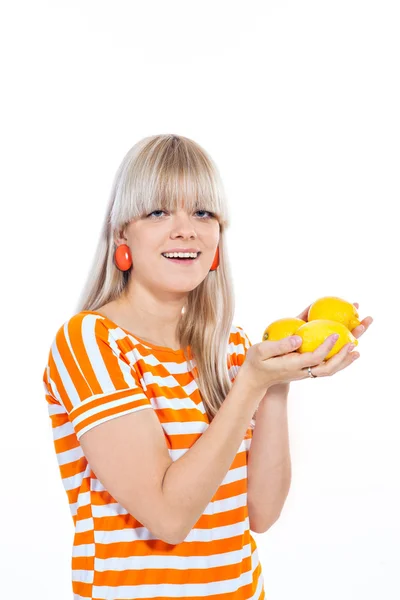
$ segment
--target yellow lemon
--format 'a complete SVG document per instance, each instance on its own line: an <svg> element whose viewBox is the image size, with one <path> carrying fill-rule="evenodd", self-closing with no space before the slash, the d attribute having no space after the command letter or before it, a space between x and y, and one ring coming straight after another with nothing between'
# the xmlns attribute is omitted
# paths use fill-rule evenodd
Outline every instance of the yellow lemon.
<svg viewBox="0 0 400 600"><path fill-rule="evenodd" d="M298 328L307 322L303 320L298 318L282 318L271 323L264 331L262 341L277 341L286 337L294 335Z"/></svg>
<svg viewBox="0 0 400 600"><path fill-rule="evenodd" d="M355 306L351 303L341 298L333 296L327 296L317 299L310 307L308 313L308 322L318 319L324 319L333 320L341 323L348 328L350 332L361 323L359 319L359 315Z"/></svg>
<svg viewBox="0 0 400 600"><path fill-rule="evenodd" d="M295 331L295 335L299 335L303 341L301 345L297 350L298 353L312 352L325 341L326 338L334 333L339 334L339 338L324 359L327 360L339 352L344 345L351 343L358 345L358 341L349 330L346 326L339 322L327 319L318 319L307 322Z"/></svg>

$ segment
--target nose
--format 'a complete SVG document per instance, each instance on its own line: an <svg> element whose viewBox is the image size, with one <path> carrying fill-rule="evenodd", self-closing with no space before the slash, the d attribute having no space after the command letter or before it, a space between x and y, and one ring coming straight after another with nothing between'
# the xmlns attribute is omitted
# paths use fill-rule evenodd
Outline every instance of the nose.
<svg viewBox="0 0 400 600"><path fill-rule="evenodd" d="M171 227L173 232L176 234L180 234L186 236L184 237L195 236L196 234L194 223L190 219L189 215L186 210L182 210L176 212L173 219Z"/></svg>

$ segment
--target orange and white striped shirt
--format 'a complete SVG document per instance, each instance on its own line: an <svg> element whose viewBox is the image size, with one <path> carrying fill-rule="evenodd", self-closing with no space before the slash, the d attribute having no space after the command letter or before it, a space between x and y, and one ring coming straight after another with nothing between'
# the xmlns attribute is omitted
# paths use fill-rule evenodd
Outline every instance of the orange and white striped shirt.
<svg viewBox="0 0 400 600"><path fill-rule="evenodd" d="M265 599L264 582L256 544L250 532L247 502L247 459L252 437L250 425L227 474L202 515L183 542L173 546L157 538L114 499L95 476L83 453L79 440L86 431L110 419L144 409L153 409L159 419L171 459L175 461L189 449L209 426L209 420L193 376L190 372L182 350L174 350L154 345L142 340L95 311L81 311L73 316L60 327L51 346L43 377L56 454L63 484L66 491L75 528L71 561L73 600L130 600L203 599L226 600ZM251 343L241 327L232 325L228 344L227 361L230 377L234 380Z"/></svg>

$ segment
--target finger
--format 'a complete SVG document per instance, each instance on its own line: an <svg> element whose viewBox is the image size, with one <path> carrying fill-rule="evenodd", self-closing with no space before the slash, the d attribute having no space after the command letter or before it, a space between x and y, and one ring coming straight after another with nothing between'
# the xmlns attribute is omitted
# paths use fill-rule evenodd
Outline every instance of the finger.
<svg viewBox="0 0 400 600"><path fill-rule="evenodd" d="M313 364L318 364L322 362L338 341L339 337L337 334L330 334L324 341L321 345L314 350L313 354L316 362Z"/></svg>
<svg viewBox="0 0 400 600"><path fill-rule="evenodd" d="M298 318L307 322L308 318L308 313L311 306L311 304L301 312L297 317Z"/></svg>
<svg viewBox="0 0 400 600"><path fill-rule="evenodd" d="M359 308L359 304L356 302L352 304L357 308L358 310Z"/></svg>
<svg viewBox="0 0 400 600"><path fill-rule="evenodd" d="M334 334L332 334L326 338L323 343L319 346L312 352L308 352L301 354L299 362L300 368L311 366L319 365L324 359L337 342L334 338Z"/></svg>
<svg viewBox="0 0 400 600"><path fill-rule="evenodd" d="M358 339L365 331L365 326L362 324L360 324L360 325L354 328L351 332L354 337Z"/></svg>
<svg viewBox="0 0 400 600"><path fill-rule="evenodd" d="M352 344L348 344L336 355L319 365L313 366L312 370L312 374L317 377L324 377L333 375L349 366L359 358L360 354L356 352L348 351L348 347ZM308 368L303 369L303 378L309 377ZM341 361L339 358L341 356Z"/></svg>
<svg viewBox="0 0 400 600"><path fill-rule="evenodd" d="M320 365L321 369L320 370L323 376L331 375L342 370L354 362L360 355L358 352L353 352L355 345L350 342L341 348L341 350L322 365Z"/></svg>
<svg viewBox="0 0 400 600"><path fill-rule="evenodd" d="M362 320L362 321L359 326L355 327L351 332L353 336L357 338L361 337L366 331L372 323L373 322L373 318L369 316Z"/></svg>

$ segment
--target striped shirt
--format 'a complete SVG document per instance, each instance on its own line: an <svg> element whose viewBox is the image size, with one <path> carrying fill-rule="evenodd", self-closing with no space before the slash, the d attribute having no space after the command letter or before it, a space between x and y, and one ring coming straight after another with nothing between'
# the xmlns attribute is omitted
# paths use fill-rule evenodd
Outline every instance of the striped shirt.
<svg viewBox="0 0 400 600"><path fill-rule="evenodd" d="M183 350L173 350L144 341L95 311L81 311L70 318L58 330L51 346L43 379L57 460L75 528L71 560L73 599L126 600L136 599L149 600L214 598L218 600L265 599L262 570L255 541L250 532L247 502L247 459L252 437L250 424L228 472L200 518L183 542L173 545L157 538L111 496L96 477L83 453L79 440L86 431L110 419L144 409L153 409L159 419L171 459L176 461L191 447L210 424L194 378L185 359ZM251 344L241 327L231 325L226 363L233 382Z"/></svg>

